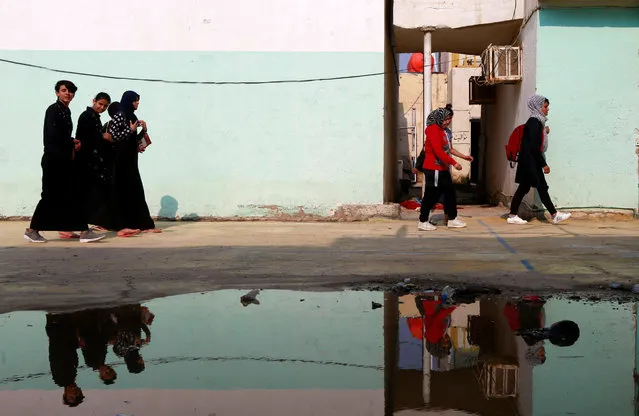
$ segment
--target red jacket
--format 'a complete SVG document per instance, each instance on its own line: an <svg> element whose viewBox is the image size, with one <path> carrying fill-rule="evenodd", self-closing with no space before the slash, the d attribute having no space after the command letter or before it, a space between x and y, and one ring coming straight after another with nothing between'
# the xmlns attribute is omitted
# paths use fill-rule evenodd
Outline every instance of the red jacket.
<svg viewBox="0 0 639 416"><path fill-rule="evenodd" d="M438 170L442 171L449 170L449 165L454 165L458 163L448 154L450 146L444 130L436 124L432 124L425 129L426 138L424 146L425 154L424 163L423 167L428 170Z"/></svg>
<svg viewBox="0 0 639 416"><path fill-rule="evenodd" d="M439 342L443 337L447 330L448 326L446 319L455 310L455 306L444 308L439 308L442 302L441 300L423 299L422 304L424 312L424 318L408 318L407 323L413 338L422 339L422 326L425 330L425 339L429 342L435 344Z"/></svg>

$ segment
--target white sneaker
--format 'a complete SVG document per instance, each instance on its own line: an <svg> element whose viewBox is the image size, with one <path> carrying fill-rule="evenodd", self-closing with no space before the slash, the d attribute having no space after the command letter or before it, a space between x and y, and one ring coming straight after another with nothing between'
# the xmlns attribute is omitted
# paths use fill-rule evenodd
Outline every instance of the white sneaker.
<svg viewBox="0 0 639 416"><path fill-rule="evenodd" d="M529 222L527 221L522 219L518 216L517 215L515 216L509 216L507 220L507 223L510 224L514 224L521 225L526 224Z"/></svg>
<svg viewBox="0 0 639 416"><path fill-rule="evenodd" d="M571 217L571 213L559 212L557 212L555 216L554 216L552 220L553 224L557 224L570 218Z"/></svg>
<svg viewBox="0 0 639 416"><path fill-rule="evenodd" d="M423 231L433 231L437 229L437 227L429 222L419 222L418 226L418 230Z"/></svg>
<svg viewBox="0 0 639 416"><path fill-rule="evenodd" d="M467 227L467 224L463 221L457 218L448 221L447 227L450 228L463 228Z"/></svg>

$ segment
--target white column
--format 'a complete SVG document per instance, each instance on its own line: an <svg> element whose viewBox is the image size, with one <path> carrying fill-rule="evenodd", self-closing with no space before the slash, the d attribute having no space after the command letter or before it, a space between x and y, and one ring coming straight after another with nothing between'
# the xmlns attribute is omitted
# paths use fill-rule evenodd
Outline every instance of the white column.
<svg viewBox="0 0 639 416"><path fill-rule="evenodd" d="M431 64L432 44L431 46L432 35L431 31L424 31L423 53L424 57L423 87L424 92L423 101L423 113L424 129L425 127L427 118L431 111L432 103Z"/></svg>
<svg viewBox="0 0 639 416"><path fill-rule="evenodd" d="M431 65L432 43L431 45L432 35L431 31L425 29L424 33L423 50L424 59L423 82L423 119L421 136L423 144L425 141L425 131L427 118L431 111L432 104ZM425 187L425 177L422 183L422 193L420 197L424 195Z"/></svg>
<svg viewBox="0 0 639 416"><path fill-rule="evenodd" d="M422 355L423 365L422 369L423 375L423 392L422 390L424 404L426 405L430 404L431 400L431 355L426 347L426 338L425 327L422 323Z"/></svg>

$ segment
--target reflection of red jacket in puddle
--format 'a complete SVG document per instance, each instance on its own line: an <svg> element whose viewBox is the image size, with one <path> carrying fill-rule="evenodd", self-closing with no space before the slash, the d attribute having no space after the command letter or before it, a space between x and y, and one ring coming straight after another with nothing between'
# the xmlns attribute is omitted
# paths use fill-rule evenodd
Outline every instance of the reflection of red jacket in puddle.
<svg viewBox="0 0 639 416"><path fill-rule="evenodd" d="M422 325L424 326L425 332L425 339L432 344L437 344L442 338L446 332L448 325L447 318L451 315L455 308L454 306L444 307L440 307L442 300L422 299L421 302L424 313L424 318L408 318L407 323L413 338L422 339Z"/></svg>
<svg viewBox="0 0 639 416"><path fill-rule="evenodd" d="M526 329L538 329L543 328L543 307L545 302L539 297L535 296L523 296L523 302L514 303L510 302L507 303L504 309L504 314L512 331L514 332Z"/></svg>

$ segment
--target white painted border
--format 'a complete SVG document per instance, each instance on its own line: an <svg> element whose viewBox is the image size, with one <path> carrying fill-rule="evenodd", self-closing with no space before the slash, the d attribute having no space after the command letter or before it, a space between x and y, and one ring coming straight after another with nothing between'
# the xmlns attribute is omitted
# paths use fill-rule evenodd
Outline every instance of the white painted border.
<svg viewBox="0 0 639 416"><path fill-rule="evenodd" d="M179 2L164 0L112 0L108 2L95 2L83 0L66 0L62 2L47 0L0 0L0 50L56 50L231 51L384 52L384 1L380 0L183 0Z"/></svg>

